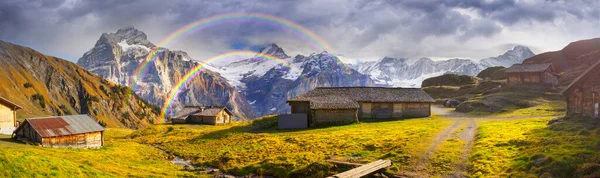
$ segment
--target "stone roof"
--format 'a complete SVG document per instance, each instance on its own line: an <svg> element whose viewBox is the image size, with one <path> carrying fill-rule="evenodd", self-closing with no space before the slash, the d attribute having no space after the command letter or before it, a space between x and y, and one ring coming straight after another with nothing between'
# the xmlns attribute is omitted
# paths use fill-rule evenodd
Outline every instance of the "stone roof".
<svg viewBox="0 0 600 178"><path fill-rule="evenodd" d="M506 73L514 73L533 72L543 72L547 70L547 69L551 67L551 63L546 63L542 64L515 64L508 68L505 72Z"/></svg>
<svg viewBox="0 0 600 178"><path fill-rule="evenodd" d="M95 132L102 131L106 130L93 119L87 115L73 115L69 116L56 116L37 118L28 118L15 130L15 134L27 123L39 134L44 138L48 137L52 137L70 135L72 135Z"/></svg>
<svg viewBox="0 0 600 178"><path fill-rule="evenodd" d="M177 114L171 119L184 119L188 116L192 115L199 116L216 116L220 111L224 110L230 114L231 115L232 114L226 107L218 106L186 106L181 110L177 112ZM203 111L201 112L200 112L202 107L204 107Z"/></svg>
<svg viewBox="0 0 600 178"><path fill-rule="evenodd" d="M435 102L435 100L421 89L415 88L396 88L374 87L323 87L321 88L317 88L307 93L300 95L288 100L288 102L301 101L307 101L311 103L311 108L316 109L336 109L355 108L359 108L358 102Z"/></svg>

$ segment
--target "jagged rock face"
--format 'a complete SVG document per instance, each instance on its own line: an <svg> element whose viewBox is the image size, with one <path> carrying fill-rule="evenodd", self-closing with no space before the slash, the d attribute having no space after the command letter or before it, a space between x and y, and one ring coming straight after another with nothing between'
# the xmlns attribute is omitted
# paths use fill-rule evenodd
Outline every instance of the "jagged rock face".
<svg viewBox="0 0 600 178"><path fill-rule="evenodd" d="M484 69L488 67L497 66L503 66L508 67L514 64L522 63L526 59L534 55L529 48L522 46L516 46L500 56L483 59L479 62L467 59L453 59L441 61L434 61L428 58L423 58L416 60L411 60L404 58L397 58L385 57L380 60L372 62L366 62L353 65L359 72L370 76L377 84L383 85L405 87L419 87L421 83L424 79L445 74L476 75Z"/></svg>
<svg viewBox="0 0 600 178"><path fill-rule="evenodd" d="M230 82L237 83L250 102L251 105L259 115L265 115L277 113L285 113L290 112L290 108L286 101L290 98L309 91L317 87L363 86L375 86L374 82L367 76L359 73L355 70L348 68L334 56L325 53L313 54L309 56L298 55L293 58L284 58L283 60L289 62L290 66L283 66L249 59L231 63L222 68L234 68L238 71L237 76L233 73L226 75ZM270 45L259 53L265 52L268 48L272 55L287 57L283 50L275 45Z"/></svg>
<svg viewBox="0 0 600 178"><path fill-rule="evenodd" d="M115 84L89 72L75 64L59 58L47 56L28 48L0 41L0 96L7 98L24 108L18 111L18 115L31 117L53 115L87 114L95 118L102 124L111 127L143 128L153 123L163 122L157 118L158 108L147 103L137 96L129 93L129 89Z"/></svg>
<svg viewBox="0 0 600 178"><path fill-rule="evenodd" d="M184 51L173 51L163 48L159 49L152 43L147 40L147 36L142 32L134 28L119 29L116 33L104 33L93 48L82 56L77 63L86 69L108 80L124 85L131 86L136 85L133 89L138 95L156 105L163 106L167 96L186 73L190 71L196 66L201 64L193 60ZM229 84L225 79L209 69L201 72L191 79L179 93L170 109L175 111L186 105L215 105L226 106L232 110L237 118L244 119L253 119L255 115L244 96L239 94L237 89ZM144 73L137 78L136 69L142 65L152 50L160 51L150 63Z"/></svg>

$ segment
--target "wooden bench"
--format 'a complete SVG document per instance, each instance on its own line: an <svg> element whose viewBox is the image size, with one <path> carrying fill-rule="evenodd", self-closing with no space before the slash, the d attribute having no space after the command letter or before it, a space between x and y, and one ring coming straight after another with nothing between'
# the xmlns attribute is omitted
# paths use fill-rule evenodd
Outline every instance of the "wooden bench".
<svg viewBox="0 0 600 178"><path fill-rule="evenodd" d="M387 168L388 167L392 165L392 162L389 160L379 160L372 162L353 169L328 177L329 178L358 178L363 176L368 175L381 169Z"/></svg>

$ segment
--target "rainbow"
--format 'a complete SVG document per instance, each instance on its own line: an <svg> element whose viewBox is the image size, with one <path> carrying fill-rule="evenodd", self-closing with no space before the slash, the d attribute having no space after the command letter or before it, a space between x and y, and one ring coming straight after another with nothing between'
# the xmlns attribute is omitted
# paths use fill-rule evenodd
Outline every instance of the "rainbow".
<svg viewBox="0 0 600 178"><path fill-rule="evenodd" d="M252 51L235 51L233 52L225 53L214 57L209 59L202 64L202 63L198 65L186 73L182 78L171 90L167 96L164 103L162 107L160 116L164 120L173 102L180 92L187 84L187 83L201 72L207 69L206 65L213 63L233 58L246 57L251 57L251 59L260 59L275 62L276 64L288 69L290 72L295 69L291 67L290 63L286 61L270 55L266 54L258 54ZM299 78L306 80L304 76L300 75ZM301 75L301 71L294 71L297 72Z"/></svg>
<svg viewBox="0 0 600 178"><path fill-rule="evenodd" d="M135 90L137 80L142 78L145 74L150 63L151 64L158 54L166 48L161 48L167 46L181 38L195 31L203 29L221 24L243 22L249 21L254 22L264 23L278 27L295 35L307 41L317 49L327 51L331 53L335 53L335 51L327 42L310 30L294 22L281 18L269 15L256 13L229 13L231 14L226 14L214 16L198 20L187 25L186 25L172 33L158 44L159 47L153 49L136 69L132 79L130 81L129 86ZM341 66L348 71L349 69L336 57L331 57Z"/></svg>

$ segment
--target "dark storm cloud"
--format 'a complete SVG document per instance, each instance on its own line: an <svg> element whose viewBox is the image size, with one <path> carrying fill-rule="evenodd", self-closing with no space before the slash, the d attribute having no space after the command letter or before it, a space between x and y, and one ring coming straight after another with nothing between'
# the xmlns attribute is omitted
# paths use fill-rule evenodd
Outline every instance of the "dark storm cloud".
<svg viewBox="0 0 600 178"><path fill-rule="evenodd" d="M210 1L183 0L175 1L151 0L42 0L35 1L14 0L0 1L0 39L27 45L51 54L69 57L73 60L89 49L103 32L113 32L122 27L134 26L160 39L182 26L200 19L220 14L236 12L253 12L269 14L296 22L314 31L328 41L339 47L342 53L352 53L364 48L375 49L379 51L394 51L398 54L406 54L408 50L394 45L402 45L413 44L417 46L426 39L449 38L461 43L480 37L491 38L514 26L536 23L553 23L559 20L571 17L583 22L595 24L600 23L600 4L597 0L539 1L497 0L493 1L473 0L404 0L400 1L344 0L302 0L292 1L266 0L262 1L232 0ZM246 22L235 24L229 24L212 27L193 34L190 39L202 39L203 43L222 41L226 47L232 44L243 44L254 45L249 37L274 38L256 42L277 41L290 41L287 32L262 23ZM475 16L461 12L461 9L474 12ZM186 44L194 46L194 40L189 40ZM224 47L219 45L201 44L205 46ZM450 47L454 44L443 44Z"/></svg>

